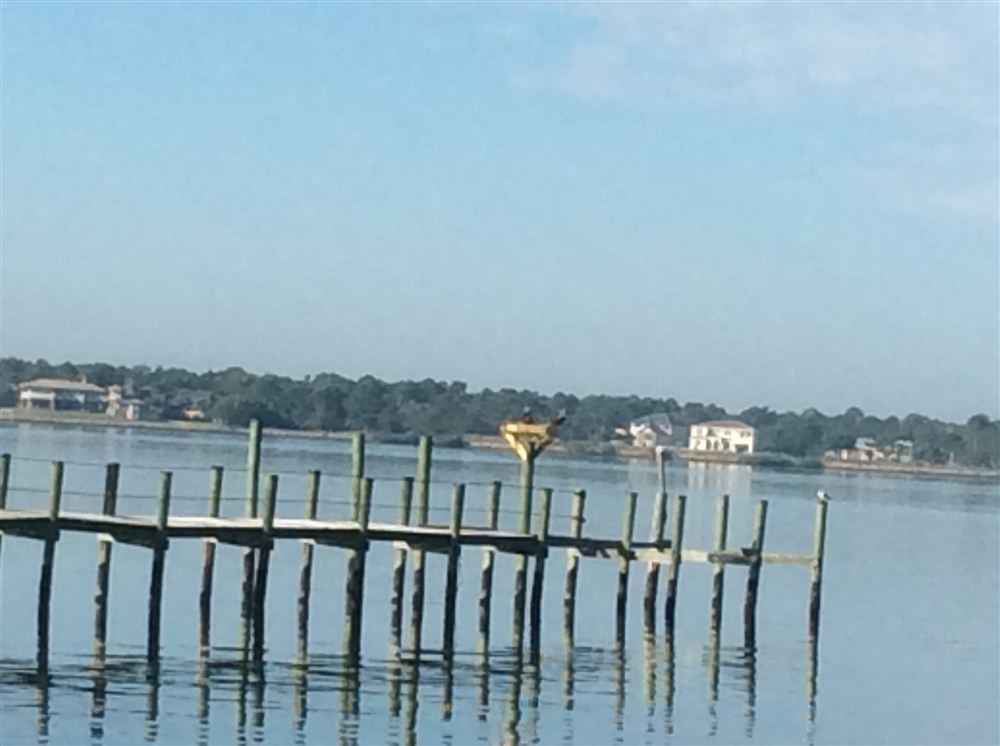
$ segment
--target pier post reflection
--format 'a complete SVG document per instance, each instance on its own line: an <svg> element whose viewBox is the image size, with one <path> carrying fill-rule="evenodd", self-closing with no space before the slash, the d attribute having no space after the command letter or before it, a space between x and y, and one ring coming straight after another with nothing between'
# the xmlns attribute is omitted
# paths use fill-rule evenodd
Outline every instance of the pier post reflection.
<svg viewBox="0 0 1000 746"><path fill-rule="evenodd" d="M36 706L38 711L37 730L39 743L44 744L48 744L50 719L50 705L49 700L50 694L49 690L51 683L47 670L39 670L36 675Z"/></svg>
<svg viewBox="0 0 1000 746"><path fill-rule="evenodd" d="M651 633L644 634L644 695L647 708L647 714L651 717L655 711L656 683L657 653L655 635Z"/></svg>
<svg viewBox="0 0 1000 746"><path fill-rule="evenodd" d="M664 694L664 732L669 735L673 733L673 712L675 681L675 649L673 635L669 632L665 635L664 644L664 678L663 682Z"/></svg>
<svg viewBox="0 0 1000 746"><path fill-rule="evenodd" d="M106 709L107 682L105 657L102 651L97 651L88 669L88 673L91 680L92 692L90 732L91 740L95 742L103 741L104 734L104 720Z"/></svg>
<svg viewBox="0 0 1000 746"><path fill-rule="evenodd" d="M403 734L405 746L414 746L416 742L416 723L419 704L419 662L417 658L408 665L409 676L406 691L406 707L404 711Z"/></svg>
<svg viewBox="0 0 1000 746"><path fill-rule="evenodd" d="M709 735L714 737L718 730L718 719L717 706L719 695L720 663L720 642L718 634L712 633L709 637L709 641L706 647L705 664L707 669L709 682L709 712L710 720Z"/></svg>
<svg viewBox="0 0 1000 746"><path fill-rule="evenodd" d="M194 683L198 690L196 716L198 720L198 745L203 746L209 743L210 686L211 686L209 662L203 655L199 659Z"/></svg>
<svg viewBox="0 0 1000 746"><path fill-rule="evenodd" d="M513 653L513 664L511 672L511 686L506 717L503 724L503 743L515 746L520 743L521 697L523 670L523 654L520 646L515 646Z"/></svg>
<svg viewBox="0 0 1000 746"><path fill-rule="evenodd" d="M614 725L616 731L622 732L624 725L625 691L625 653L623 649L616 649L614 653L613 665L614 673L614 694L615 698L614 707Z"/></svg>
<svg viewBox="0 0 1000 746"><path fill-rule="evenodd" d="M293 690L293 725L296 735L296 743L304 743L306 738L304 734L308 710L308 664L300 660L292 668Z"/></svg>
<svg viewBox="0 0 1000 746"><path fill-rule="evenodd" d="M161 679L160 663L156 660L149 663L147 669L147 690L145 741L152 743L156 742L158 735L159 699Z"/></svg>
<svg viewBox="0 0 1000 746"><path fill-rule="evenodd" d="M477 717L480 722L487 722L489 714L490 692L490 658L488 649L483 648L480 654L477 666L478 702L478 710Z"/></svg>

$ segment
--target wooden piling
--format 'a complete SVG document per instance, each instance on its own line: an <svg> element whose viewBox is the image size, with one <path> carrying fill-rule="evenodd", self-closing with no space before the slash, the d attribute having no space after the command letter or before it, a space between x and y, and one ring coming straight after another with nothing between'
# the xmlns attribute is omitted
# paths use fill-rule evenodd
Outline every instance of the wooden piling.
<svg viewBox="0 0 1000 746"><path fill-rule="evenodd" d="M95 615L94 652L96 657L103 658L106 650L107 614L107 607L109 595L110 567L112 546L111 537L99 536L97 550L97 576L95 596ZM102 514L108 516L115 515L120 465L111 461L106 467Z"/></svg>
<svg viewBox="0 0 1000 746"><path fill-rule="evenodd" d="M308 656L308 636L314 543L310 540L302 540L299 590L297 608L297 648L296 659L299 664L305 664ZM317 516L319 492L321 473L317 470L308 472L306 480L306 496L305 517L309 520L315 520Z"/></svg>
<svg viewBox="0 0 1000 746"><path fill-rule="evenodd" d="M0 455L0 510L6 509L7 496L9 487L11 458L10 453L4 453ZM0 541L2 541L2 532L0 532Z"/></svg>
<svg viewBox="0 0 1000 746"><path fill-rule="evenodd" d="M345 654L355 659L360 655L361 631L366 557L368 546L367 534L371 508L372 482L371 478L363 478L358 507L358 524L360 535L356 547L349 551L345 595L344 631L343 644Z"/></svg>
<svg viewBox="0 0 1000 746"><path fill-rule="evenodd" d="M392 585L392 592L390 606L390 627L392 643L397 651L401 643L407 550L400 546L395 549L393 566ZM414 478L406 477L401 481L399 513L399 524L404 526L409 525L410 519Z"/></svg>
<svg viewBox="0 0 1000 746"><path fill-rule="evenodd" d="M809 606L809 638L815 641L818 637L822 579L823 564L825 549L825 540L828 502L821 498L817 504L815 512L813 556L813 561L811 565L811 576Z"/></svg>
<svg viewBox="0 0 1000 746"><path fill-rule="evenodd" d="M483 547L482 572L479 599L479 649L483 652L488 651L489 647L492 587L496 550L492 547ZM490 485L489 499L487 507L486 524L488 529L495 531L498 527L499 504L502 486L500 481L495 481Z"/></svg>
<svg viewBox="0 0 1000 746"><path fill-rule="evenodd" d="M273 545L272 533L276 508L278 485L278 475L270 474L266 479L264 509L262 528L263 540L259 552L254 591L253 618L253 655L255 661L261 661L265 644L266 595L270 556Z"/></svg>
<svg viewBox="0 0 1000 746"><path fill-rule="evenodd" d="M51 591L56 541L58 541L58 529L56 525L59 516L61 505L64 465L60 460L52 463L50 478L48 517L52 525L45 537L39 584L37 618L37 662L39 671L44 674L48 669L50 623Z"/></svg>
<svg viewBox="0 0 1000 746"><path fill-rule="evenodd" d="M630 553L633 536L638 494L632 491L626 500L622 523L622 553L619 559L619 565L618 582L616 598L616 646L619 651L623 651L625 646L628 584L630 561L628 554Z"/></svg>
<svg viewBox="0 0 1000 746"><path fill-rule="evenodd" d="M156 523L156 536L152 546L153 555L150 579L148 611L147 642L147 659L153 663L159 658L163 580L166 552L168 545L166 533L171 491L172 473L164 470L161 474Z"/></svg>
<svg viewBox="0 0 1000 746"><path fill-rule="evenodd" d="M512 620L513 624L513 646L518 650L522 650L526 603L528 556L524 554L517 554L514 559L514 570L515 574L513 592L514 599ZM531 528L532 498L534 474L534 448L530 447L528 458L521 460L520 491L521 495L519 531L523 534L530 534Z"/></svg>
<svg viewBox="0 0 1000 746"><path fill-rule="evenodd" d="M358 521L361 497L362 481L364 477L365 461L365 436L363 432L357 432L352 435L350 465L351 513L351 520Z"/></svg>
<svg viewBox="0 0 1000 746"><path fill-rule="evenodd" d="M567 550L567 567L563 602L564 616L564 641L567 648L572 648L575 634L575 616L576 594L580 556L578 550L571 548ZM573 493L571 512L570 537L577 541L582 538L586 494L586 490L578 490Z"/></svg>
<svg viewBox="0 0 1000 746"><path fill-rule="evenodd" d="M751 563L748 568L744 608L744 647L750 649L755 648L756 626L756 610L765 531L767 508L767 500L760 500L754 511L751 545L753 552Z"/></svg>
<svg viewBox="0 0 1000 746"><path fill-rule="evenodd" d="M713 637L718 637L721 625L723 600L724 571L725 565L721 562L714 562L712 569L710 633ZM720 553L725 551L727 537L728 521L729 496L724 494L717 497L716 510L716 518L713 550Z"/></svg>
<svg viewBox="0 0 1000 746"><path fill-rule="evenodd" d="M537 656L540 647L541 627L541 611L544 583L545 564L548 552L547 544L549 532L552 497L552 489L546 488L541 490L541 498L537 523L536 533L539 543L539 548L535 557L534 574L532 586L530 610L530 647L533 656Z"/></svg>
<svg viewBox="0 0 1000 746"><path fill-rule="evenodd" d="M660 562L648 562L644 598L644 628L647 634L651 635L655 633L656 600L660 571ZM660 491L656 496L652 518L650 541L657 549L661 548L665 526L666 510L666 492ZM657 459L662 463L662 452L657 450Z"/></svg>
<svg viewBox="0 0 1000 746"><path fill-rule="evenodd" d="M248 433L245 506L244 515L248 518L257 518L258 507L262 432L259 420L250 421ZM255 572L255 549L247 546L243 551L243 569L240 617L237 639L237 648L245 655L248 651L250 645Z"/></svg>
<svg viewBox="0 0 1000 746"><path fill-rule="evenodd" d="M665 595L665 633L669 643L673 638L679 575L682 558L682 547L686 500L686 495L679 495L675 503L673 528L670 551L670 558Z"/></svg>
<svg viewBox="0 0 1000 746"><path fill-rule="evenodd" d="M445 657L450 657L454 650L454 631L456 607L458 591L458 573L461 548L459 542L464 507L465 489L465 484L456 484L453 490L449 531L451 541L448 548L444 603L443 650Z"/></svg>
<svg viewBox="0 0 1000 746"><path fill-rule="evenodd" d="M413 585L411 607L411 619L409 635L409 646L416 656L419 656L422 643L422 631L425 585L425 550L418 549L413 552ZM416 477L416 526L427 526L429 512L429 494L432 457L432 438L428 436L421 436L418 446Z"/></svg>
<svg viewBox="0 0 1000 746"><path fill-rule="evenodd" d="M201 588L199 595L199 631L198 635L200 656L205 657L209 656L211 645L211 621L212 599L214 580L214 569L216 549L216 541L210 538L203 540L203 554ZM223 466L213 466L210 473L209 494L209 516L216 519L221 513L221 497L223 478Z"/></svg>

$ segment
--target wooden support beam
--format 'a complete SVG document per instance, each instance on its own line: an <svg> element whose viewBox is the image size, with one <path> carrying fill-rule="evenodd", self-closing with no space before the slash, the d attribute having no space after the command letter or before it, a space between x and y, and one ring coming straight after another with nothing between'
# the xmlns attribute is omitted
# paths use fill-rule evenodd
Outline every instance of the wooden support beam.
<svg viewBox="0 0 1000 746"><path fill-rule="evenodd" d="M644 631L649 635L655 634L656 601L660 571L658 562L648 562L644 598ZM650 538L650 542L659 550L662 544L665 526L667 494L661 490L656 496L653 511ZM663 462L663 451L657 450L657 458L662 468Z"/></svg>
<svg viewBox="0 0 1000 746"><path fill-rule="evenodd" d="M199 595L199 629L198 633L200 657L208 657L211 649L211 619L216 543L214 539L203 539L203 553L201 587ZM209 517L218 518L221 511L221 502L223 478L223 466L213 466L210 471L209 490Z"/></svg>
<svg viewBox="0 0 1000 746"><path fill-rule="evenodd" d="M401 644L407 549L402 547L396 547L394 554L392 585L392 592L390 606L390 630L393 648L398 651ZM409 525L410 520L414 481L413 477L406 477L401 481L399 512L399 525Z"/></svg>
<svg viewBox="0 0 1000 746"><path fill-rule="evenodd" d="M265 643L266 593L269 570L269 562L273 544L272 534L276 509L278 486L278 475L271 474L266 478L264 509L262 524L263 543L260 548L255 580L253 610L253 656L256 663L262 660Z"/></svg>
<svg viewBox="0 0 1000 746"><path fill-rule="evenodd" d="M631 492L625 502L622 524L622 545L623 553L619 560L618 584L616 598L616 646L619 651L624 651L625 645L629 567L630 563L629 554L633 537L638 494L635 492Z"/></svg>
<svg viewBox="0 0 1000 746"><path fill-rule="evenodd" d="M362 485L365 468L365 433L357 432L352 435L350 462L350 480L351 520L358 522Z"/></svg>
<svg viewBox="0 0 1000 746"><path fill-rule="evenodd" d="M526 602L528 555L519 555L515 557L514 568L515 572L513 594L514 598L513 609L513 646L520 651L523 647L523 638ZM531 530L532 499L534 475L534 465L535 455L533 449L529 447L526 458L522 459L520 480L521 508L519 523L519 530L521 534L530 534Z"/></svg>
<svg viewBox="0 0 1000 746"><path fill-rule="evenodd" d="M345 654L355 660L359 657L362 632L362 614L366 556L368 548L367 533L370 516L373 481L369 478L363 478L358 509L358 528L363 538L360 546L349 551L345 595L345 604L343 646Z"/></svg>
<svg viewBox="0 0 1000 746"><path fill-rule="evenodd" d="M478 645L481 652L485 653L489 648L489 643L491 612L492 586L496 551L491 547L485 547L482 553L482 572L479 599L479 640ZM496 531L498 527L499 506L502 486L501 481L494 481L490 487L486 521L486 529Z"/></svg>
<svg viewBox="0 0 1000 746"><path fill-rule="evenodd" d="M297 607L297 639L296 660L301 666L306 663L308 656L308 638L311 588L314 545L310 540L302 540L298 602ZM307 520L315 520L317 516L321 473L317 469L307 473L306 482L306 495L305 516Z"/></svg>
<svg viewBox="0 0 1000 746"><path fill-rule="evenodd" d="M445 586L443 635L443 651L447 659L454 653L454 634L456 607L458 591L458 572L461 546L458 540L460 536L462 519L464 508L465 484L456 484L453 490L449 531L452 540L447 559Z"/></svg>
<svg viewBox="0 0 1000 746"><path fill-rule="evenodd" d="M171 492L172 472L162 471L157 509L156 532L156 540L154 545L150 579L148 610L147 639L147 659L151 662L157 661L159 657L162 608L162 594L166 552L168 547L166 529L168 518Z"/></svg>
<svg viewBox="0 0 1000 746"><path fill-rule="evenodd" d="M821 498L816 505L814 527L813 561L811 567L811 576L809 606L809 622L808 626L809 638L814 641L818 638L823 564L825 551L825 542L828 502Z"/></svg>
<svg viewBox="0 0 1000 746"><path fill-rule="evenodd" d="M409 647L418 658L422 644L422 631L425 587L425 553L423 549L414 550L413 564L413 586L411 604L411 618L409 634ZM422 527L427 525L429 513L429 494L432 457L432 438L428 436L421 436L418 446L416 477L416 525Z"/></svg>
<svg viewBox="0 0 1000 746"><path fill-rule="evenodd" d="M64 465L60 460L51 465L48 510L48 520L54 526L44 539L43 555L39 583L37 618L37 664L40 673L46 673L48 669L50 625L51 590L56 543L59 535L55 527L60 513L61 505Z"/></svg>
<svg viewBox="0 0 1000 746"><path fill-rule="evenodd" d="M572 649L575 632L575 609L580 555L576 549L570 548L567 552L567 564L565 586L563 601L564 619L564 643L568 649ZM578 542L582 537L586 496L586 490L578 490L573 492L570 533L573 540Z"/></svg>
<svg viewBox="0 0 1000 746"><path fill-rule="evenodd" d="M536 534L539 544L539 548L535 556L534 573L531 595L530 614L530 647L532 656L536 658L540 649L541 627L541 609L544 585L544 575L546 559L548 554L547 539L549 531L553 489L546 488L541 490L541 498L537 523Z"/></svg>
<svg viewBox="0 0 1000 746"><path fill-rule="evenodd" d="M107 610L109 591L112 544L110 537L99 536L97 542L97 576L95 596L95 613L94 652L96 658L104 659L106 650ZM102 515L115 515L120 467L118 463L112 462L107 464L106 469L102 511Z"/></svg>
<svg viewBox="0 0 1000 746"><path fill-rule="evenodd" d="M765 534L767 508L768 504L766 500L761 500L757 504L754 512L752 533L752 543L751 547L754 551L754 557L748 569L744 608L744 647L750 649L755 648L756 630L756 610L760 576L761 560Z"/></svg>
<svg viewBox="0 0 1000 746"><path fill-rule="evenodd" d="M671 543L671 561L669 567L665 595L665 631L668 641L672 641L674 632L676 604L677 598L680 567L682 560L682 547L686 500L686 495L679 495L675 503L673 527Z"/></svg>
<svg viewBox="0 0 1000 746"><path fill-rule="evenodd" d="M712 573L710 627L710 634L717 639L720 632L722 615L724 575L725 563L717 562L713 564ZM724 494L717 497L716 508L716 519L713 549L717 552L724 552L727 540L728 522L729 496Z"/></svg>

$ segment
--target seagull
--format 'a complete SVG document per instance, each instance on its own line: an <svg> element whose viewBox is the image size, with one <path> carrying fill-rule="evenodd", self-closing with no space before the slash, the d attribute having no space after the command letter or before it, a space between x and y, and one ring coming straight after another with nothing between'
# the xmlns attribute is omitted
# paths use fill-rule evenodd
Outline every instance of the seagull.
<svg viewBox="0 0 1000 746"><path fill-rule="evenodd" d="M817 497L818 501L823 502L830 502L831 498L828 493L822 490L817 490Z"/></svg>

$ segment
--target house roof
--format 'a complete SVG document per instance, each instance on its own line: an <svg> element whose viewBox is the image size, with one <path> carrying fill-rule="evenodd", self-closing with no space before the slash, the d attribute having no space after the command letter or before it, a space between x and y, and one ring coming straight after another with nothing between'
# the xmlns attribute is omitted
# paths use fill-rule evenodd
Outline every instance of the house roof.
<svg viewBox="0 0 1000 746"><path fill-rule="evenodd" d="M68 379L48 378L39 378L23 382L17 385L19 389L33 388L40 389L46 389L67 390L80 392L99 393L104 393L105 389L102 387L82 381Z"/></svg>
<svg viewBox="0 0 1000 746"><path fill-rule="evenodd" d="M706 426L722 428L741 429L753 429L751 426L743 422L734 420L722 420L718 421L712 421L697 423L695 424L702 426Z"/></svg>

